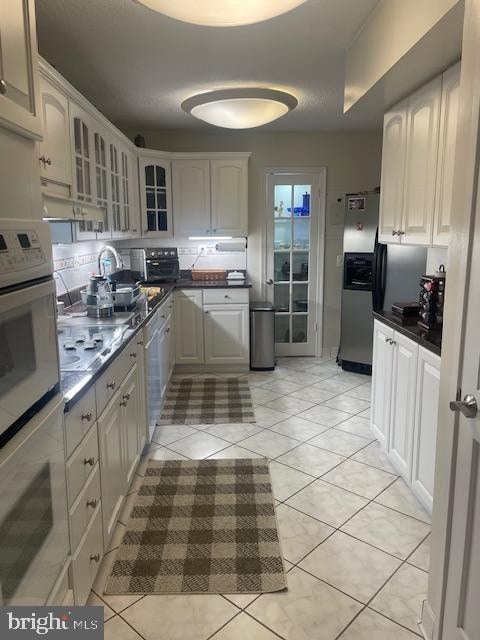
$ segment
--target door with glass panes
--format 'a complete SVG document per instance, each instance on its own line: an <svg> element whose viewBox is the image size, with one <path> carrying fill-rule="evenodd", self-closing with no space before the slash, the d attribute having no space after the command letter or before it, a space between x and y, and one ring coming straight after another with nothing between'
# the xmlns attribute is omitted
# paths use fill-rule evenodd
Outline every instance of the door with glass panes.
<svg viewBox="0 0 480 640"><path fill-rule="evenodd" d="M140 196L141 204L142 234L148 238L173 237L171 190L171 171L170 160L145 157L139 157Z"/></svg>
<svg viewBox="0 0 480 640"><path fill-rule="evenodd" d="M311 356L316 355L319 306L317 298L319 241L323 242L319 237L320 194L320 174L269 174L267 182L268 194L267 200L268 214L267 237L267 294L275 309L275 351L278 356Z"/></svg>

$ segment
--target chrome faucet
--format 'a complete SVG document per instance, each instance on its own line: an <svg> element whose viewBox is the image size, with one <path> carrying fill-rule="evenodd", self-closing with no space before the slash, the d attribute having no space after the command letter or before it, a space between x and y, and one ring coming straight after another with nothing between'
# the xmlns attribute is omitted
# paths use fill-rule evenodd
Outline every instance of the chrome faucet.
<svg viewBox="0 0 480 640"><path fill-rule="evenodd" d="M98 271L100 275L105 275L104 272L104 268L102 274L102 257L104 253L108 251L114 256L117 270L123 268L124 264L123 260L120 255L114 247L110 245L104 245L100 250L97 257L98 263Z"/></svg>

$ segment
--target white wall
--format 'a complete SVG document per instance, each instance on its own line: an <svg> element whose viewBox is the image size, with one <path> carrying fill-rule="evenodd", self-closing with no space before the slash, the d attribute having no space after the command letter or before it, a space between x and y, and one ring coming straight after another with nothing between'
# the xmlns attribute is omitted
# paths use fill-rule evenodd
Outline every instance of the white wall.
<svg viewBox="0 0 480 640"><path fill-rule="evenodd" d="M249 162L249 226L248 273L254 285L254 294L257 298L263 295L263 251L265 243L265 222L266 206L265 169L269 167L322 166L327 167L327 214L326 219L324 329L323 343L325 348L335 348L339 345L340 323L341 267L337 267L336 256L342 253L343 229L343 202L337 202L345 193L376 187L380 182L381 144L381 132L365 132L349 133L335 132L293 133L259 132L253 130L249 132L214 131L170 131L142 132L146 139L147 147L171 151L219 151L251 151L252 155ZM125 132L133 139L138 131Z"/></svg>

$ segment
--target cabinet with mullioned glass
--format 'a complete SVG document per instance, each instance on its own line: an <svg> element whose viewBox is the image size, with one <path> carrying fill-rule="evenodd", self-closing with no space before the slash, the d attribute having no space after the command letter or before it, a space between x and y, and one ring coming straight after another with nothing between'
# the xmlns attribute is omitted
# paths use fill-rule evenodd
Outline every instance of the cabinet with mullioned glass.
<svg viewBox="0 0 480 640"><path fill-rule="evenodd" d="M170 160L143 156L139 158L140 200L142 235L148 238L173 238L171 190L171 169Z"/></svg>

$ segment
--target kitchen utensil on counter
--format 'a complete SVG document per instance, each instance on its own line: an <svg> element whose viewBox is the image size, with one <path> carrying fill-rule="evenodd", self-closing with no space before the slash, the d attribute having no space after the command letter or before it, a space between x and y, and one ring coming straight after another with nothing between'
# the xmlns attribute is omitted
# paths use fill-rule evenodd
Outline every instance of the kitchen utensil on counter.
<svg viewBox="0 0 480 640"><path fill-rule="evenodd" d="M113 314L113 299L111 287L109 280L103 276L94 275L90 277L89 284L87 288L87 297L86 301L87 305L87 315L90 317L100 318L111 317Z"/></svg>
<svg viewBox="0 0 480 640"><path fill-rule="evenodd" d="M227 276L227 281L244 281L245 279L245 274L241 272L237 271L231 271Z"/></svg>
<svg viewBox="0 0 480 640"><path fill-rule="evenodd" d="M444 265L440 265L439 270L432 276L423 276L420 280L420 296L419 301L420 307L418 325L426 330L443 327L443 312L446 274Z"/></svg>

